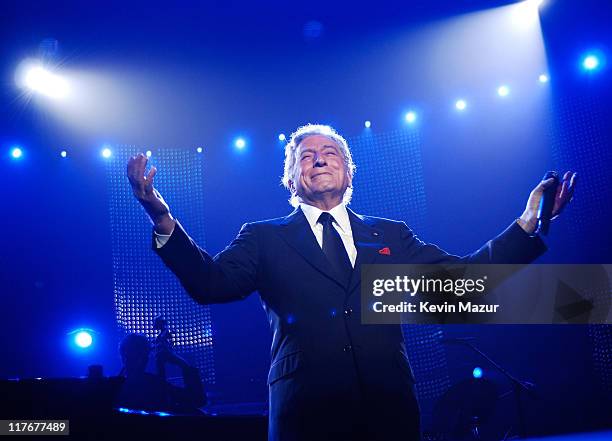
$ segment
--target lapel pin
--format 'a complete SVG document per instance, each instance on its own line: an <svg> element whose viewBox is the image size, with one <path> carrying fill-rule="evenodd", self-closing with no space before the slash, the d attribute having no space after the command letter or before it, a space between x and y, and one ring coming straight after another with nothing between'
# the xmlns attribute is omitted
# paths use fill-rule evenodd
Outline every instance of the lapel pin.
<svg viewBox="0 0 612 441"><path fill-rule="evenodd" d="M378 251L379 254L384 255L391 255L391 251L389 247L384 247Z"/></svg>

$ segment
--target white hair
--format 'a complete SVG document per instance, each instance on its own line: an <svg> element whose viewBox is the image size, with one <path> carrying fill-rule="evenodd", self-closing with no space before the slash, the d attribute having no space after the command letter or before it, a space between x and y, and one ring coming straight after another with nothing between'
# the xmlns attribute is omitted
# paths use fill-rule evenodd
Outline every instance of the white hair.
<svg viewBox="0 0 612 441"><path fill-rule="evenodd" d="M295 182L295 171L298 161L297 156L297 149L301 142L306 138L313 135L322 135L327 137L334 141L338 146L343 158L345 166L351 178L353 177L356 167L353 161L352 156L347 141L330 126L321 124L307 124L300 127L294 132L291 135L285 149L284 173L281 182L291 193L289 203L296 208L300 204L296 193L291 190L290 181ZM346 190L343 196L343 202L349 205L352 195L353 188L350 185Z"/></svg>

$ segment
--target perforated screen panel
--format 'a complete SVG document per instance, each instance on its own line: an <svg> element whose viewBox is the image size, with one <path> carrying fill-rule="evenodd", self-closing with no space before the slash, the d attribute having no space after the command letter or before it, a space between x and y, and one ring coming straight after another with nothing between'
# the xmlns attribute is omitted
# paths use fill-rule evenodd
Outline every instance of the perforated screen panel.
<svg viewBox="0 0 612 441"><path fill-rule="evenodd" d="M129 157L142 150L132 146L113 146L112 155L107 162L107 177L109 189L109 207L112 238L112 248L114 291L116 317L121 333L141 333L153 339L153 318L161 313L167 320L173 335L173 342L176 352L201 370L203 380L208 384L215 384L215 372L213 350L213 331L210 308L196 303L187 295L178 281L164 265L151 248L152 227L148 217L133 195L126 176L126 165ZM197 153L195 149L153 149L149 164L158 167L155 186L169 204L182 216L180 220L200 246L205 246L204 236L203 209L204 205L203 188L202 155Z"/></svg>
<svg viewBox="0 0 612 441"><path fill-rule="evenodd" d="M589 327L589 333L593 346L593 359L595 371L598 378L599 385L604 389L606 393L612 393L612 326L608 325L594 325Z"/></svg>
<svg viewBox="0 0 612 441"><path fill-rule="evenodd" d="M555 118L551 125L552 137L552 152L556 167L560 170L573 170L578 172L579 182L574 198L569 208L563 212L563 222L559 222L559 232L556 236L562 238L565 247L572 250L573 264L579 257L580 263L601 263L610 261L612 246L612 236L610 232L610 165L612 165L612 149L610 149L610 135L606 116L609 112L607 103L600 97L584 93L570 95L564 94L556 97L552 110Z"/></svg>
<svg viewBox="0 0 612 441"><path fill-rule="evenodd" d="M348 141L357 167L354 182L354 190L352 204L356 211L363 214L405 221L415 232L424 231L426 216L426 201L423 177L423 168L421 150L421 143L418 131L409 129L378 133L367 132L360 136L349 138Z"/></svg>
<svg viewBox="0 0 612 441"><path fill-rule="evenodd" d="M561 170L573 169L578 171L580 178L574 198L568 210L563 213L565 220L561 225L565 228L560 232L566 250L571 250L572 263L610 263L612 250L612 236L610 232L610 166L612 162L612 149L610 149L609 111L609 102L594 90L582 90L581 93L559 94L553 104L554 122L551 126L553 142L552 149L555 165ZM612 392L612 325L593 325L588 327L588 333L592 343L594 368L598 383L605 392Z"/></svg>

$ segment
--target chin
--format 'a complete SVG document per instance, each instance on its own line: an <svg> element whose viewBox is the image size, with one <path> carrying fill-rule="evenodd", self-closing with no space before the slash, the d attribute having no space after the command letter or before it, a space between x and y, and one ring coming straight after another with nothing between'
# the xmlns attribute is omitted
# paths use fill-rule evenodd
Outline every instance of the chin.
<svg viewBox="0 0 612 441"><path fill-rule="evenodd" d="M332 192L338 191L338 190L335 186L329 185L323 185L314 189L313 193L316 194Z"/></svg>

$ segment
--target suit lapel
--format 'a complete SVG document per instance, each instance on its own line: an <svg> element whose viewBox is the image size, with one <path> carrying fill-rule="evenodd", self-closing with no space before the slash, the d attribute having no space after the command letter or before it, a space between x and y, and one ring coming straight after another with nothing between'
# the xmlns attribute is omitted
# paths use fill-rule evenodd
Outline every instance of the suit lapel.
<svg viewBox="0 0 612 441"><path fill-rule="evenodd" d="M301 209L299 207L281 221L281 234L288 244L304 257L307 262L338 284L342 289L346 287L327 260L313 233L307 220ZM358 215L351 210L347 208L351 225L353 240L357 250L357 256L348 291L349 295L359 284L361 277L361 265L373 263L378 256L378 252L384 245L383 231L372 226L373 221L369 218Z"/></svg>
<svg viewBox="0 0 612 441"><path fill-rule="evenodd" d="M346 286L341 280L329 263L317 241L305 216L300 208L298 207L280 223L284 226L280 231L282 236L288 244L304 257L306 261L322 273L337 283L345 290Z"/></svg>
<svg viewBox="0 0 612 441"><path fill-rule="evenodd" d="M348 294L350 295L355 288L360 285L361 275L361 265L373 263L379 255L378 252L384 245L383 231L372 226L373 221L371 219L355 214L352 210L348 209L353 238L357 251L357 257L354 270L349 285Z"/></svg>

